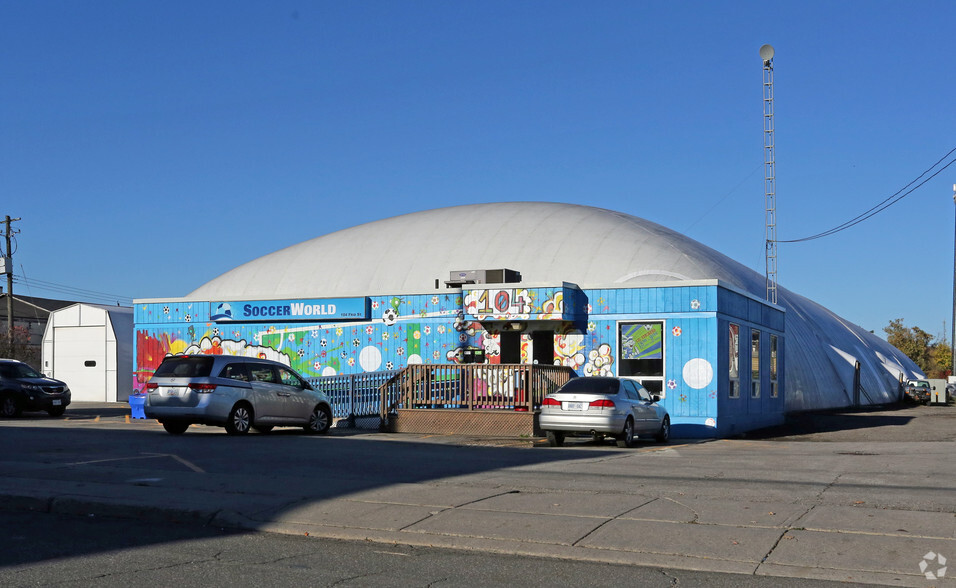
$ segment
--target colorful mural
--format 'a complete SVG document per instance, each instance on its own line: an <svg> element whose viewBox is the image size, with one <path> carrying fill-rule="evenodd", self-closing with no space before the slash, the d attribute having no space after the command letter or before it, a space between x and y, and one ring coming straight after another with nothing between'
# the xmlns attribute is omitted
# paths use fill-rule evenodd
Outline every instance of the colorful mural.
<svg viewBox="0 0 956 588"><path fill-rule="evenodd" d="M717 286L703 286L582 290L566 285L555 288L476 289L435 294L367 297L364 318L335 318L329 321L289 320L246 322L237 319L237 303L184 301L138 303L135 309L136 359L134 388L139 391L165 356L172 354L223 354L262 357L288 364L308 378L403 368L409 364L462 362L466 351L482 351L484 363L501 364L503 333L520 328L520 338L509 338L520 343L520 362L529 363L544 354L532 350L542 331L553 331L553 362L571 367L581 376L620 375L626 362L660 361L662 374L658 377L664 404L676 422L717 423L719 372L727 376L726 332L723 337L723 365L718 361ZM266 300L260 306L271 311L274 305ZM308 302L317 308L323 305L320 300ZM269 319L287 319L281 312ZM492 384L507 389L507 381Z"/></svg>

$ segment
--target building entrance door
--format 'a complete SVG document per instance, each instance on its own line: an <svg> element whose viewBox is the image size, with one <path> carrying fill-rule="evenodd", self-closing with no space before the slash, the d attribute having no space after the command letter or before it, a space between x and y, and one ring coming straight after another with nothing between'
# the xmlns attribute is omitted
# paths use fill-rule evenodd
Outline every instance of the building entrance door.
<svg viewBox="0 0 956 588"><path fill-rule="evenodd" d="M554 332L550 331L534 331L532 334L533 360L533 364L544 365L554 365Z"/></svg>
<svg viewBox="0 0 956 588"><path fill-rule="evenodd" d="M500 363L505 364L521 364L521 333L516 331L503 331L500 335L500 346L501 348Z"/></svg>

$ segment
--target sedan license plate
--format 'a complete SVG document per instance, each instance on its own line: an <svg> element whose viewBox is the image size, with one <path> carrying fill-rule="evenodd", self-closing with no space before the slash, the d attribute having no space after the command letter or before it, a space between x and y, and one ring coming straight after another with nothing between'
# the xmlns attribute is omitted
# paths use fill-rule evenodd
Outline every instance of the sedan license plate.
<svg viewBox="0 0 956 588"><path fill-rule="evenodd" d="M62 401L58 399L54 399L53 401L52 399L52 405L55 406L60 406L62 403Z"/></svg>
<svg viewBox="0 0 956 588"><path fill-rule="evenodd" d="M585 402L566 402L565 410L572 411L580 411L585 410Z"/></svg>

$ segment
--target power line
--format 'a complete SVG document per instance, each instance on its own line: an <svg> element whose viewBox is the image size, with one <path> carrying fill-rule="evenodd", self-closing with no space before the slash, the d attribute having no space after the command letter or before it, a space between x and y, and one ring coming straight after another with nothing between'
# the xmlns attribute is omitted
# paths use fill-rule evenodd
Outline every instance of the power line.
<svg viewBox="0 0 956 588"><path fill-rule="evenodd" d="M99 302L108 304L125 303L131 306L133 299L128 296L91 290L35 279L27 279L24 275L14 274L14 281L23 284L28 290L35 289L54 292L70 296L84 298Z"/></svg>
<svg viewBox="0 0 956 588"><path fill-rule="evenodd" d="M828 236L840 232L867 220L898 202L915 191L956 162L956 158L950 161L921 181L920 180L956 151L956 146L916 178L904 186L899 190L876 205L852 219L826 231L799 239L777 241L783 243L793 243L809 241ZM916 181L920 183L913 186Z"/></svg>

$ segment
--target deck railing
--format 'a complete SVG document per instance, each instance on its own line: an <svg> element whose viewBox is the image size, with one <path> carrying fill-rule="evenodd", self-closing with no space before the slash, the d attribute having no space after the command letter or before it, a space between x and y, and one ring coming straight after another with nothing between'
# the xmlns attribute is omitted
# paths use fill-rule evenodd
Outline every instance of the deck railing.
<svg viewBox="0 0 956 588"><path fill-rule="evenodd" d="M380 388L381 417L384 423L390 414L399 409L429 408L434 409L533 411L539 407L544 396L552 392L577 374L569 367L516 364L419 364L406 367L390 378Z"/></svg>
<svg viewBox="0 0 956 588"><path fill-rule="evenodd" d="M354 417L377 416L381 414L380 400L381 402L380 389L381 385L397 374L399 370L382 371L330 376L310 379L310 384L316 389L326 393L331 401L334 418L349 418L350 422Z"/></svg>

